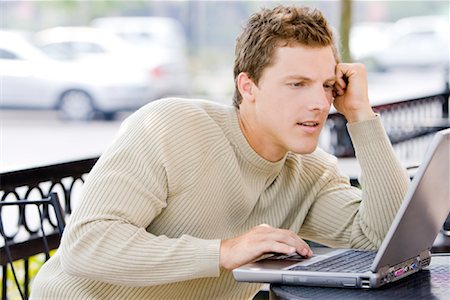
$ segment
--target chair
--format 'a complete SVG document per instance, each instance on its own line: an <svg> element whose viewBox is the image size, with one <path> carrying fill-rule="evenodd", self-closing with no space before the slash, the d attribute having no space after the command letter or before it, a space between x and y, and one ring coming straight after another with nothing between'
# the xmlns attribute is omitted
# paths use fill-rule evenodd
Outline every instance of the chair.
<svg viewBox="0 0 450 300"><path fill-rule="evenodd" d="M50 259L50 250L57 248L64 229L65 222L57 193L50 193L46 199L33 200L0 201L0 232L2 236L4 244L0 249L3 279L2 277L2 299L7 299L7 273L8 267L10 268L16 285L22 299L28 299L29 291L29 271L28 258L39 253L45 253L45 260ZM2 209L7 206L17 207L19 214L19 220L18 227L24 226L30 235L25 241L15 241L16 234L9 236L5 231ZM37 230L31 230L25 220L25 206L35 206L39 216L39 224ZM23 259L25 264L25 272L23 288L21 286L13 262ZM56 223L50 219L49 206L53 207ZM52 226L52 230L44 229L44 221Z"/></svg>

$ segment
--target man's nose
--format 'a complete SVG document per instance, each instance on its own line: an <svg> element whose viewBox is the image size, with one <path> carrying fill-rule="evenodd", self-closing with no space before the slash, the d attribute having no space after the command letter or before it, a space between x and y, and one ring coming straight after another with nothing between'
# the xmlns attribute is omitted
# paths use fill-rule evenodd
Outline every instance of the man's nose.
<svg viewBox="0 0 450 300"><path fill-rule="evenodd" d="M331 99L332 95L328 95L330 94L325 90L325 88L321 86L316 88L313 96L311 100L311 109L314 110L318 110L322 111L329 110L331 103Z"/></svg>

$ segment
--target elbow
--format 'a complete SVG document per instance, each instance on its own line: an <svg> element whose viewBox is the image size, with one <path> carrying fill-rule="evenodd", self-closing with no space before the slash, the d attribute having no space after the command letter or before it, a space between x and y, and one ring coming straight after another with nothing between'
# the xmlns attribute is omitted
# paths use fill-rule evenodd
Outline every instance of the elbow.
<svg viewBox="0 0 450 300"><path fill-rule="evenodd" d="M384 236L379 235L379 233L369 226L368 226L363 222L357 218L356 222L353 224L352 233L350 239L350 244L351 248L371 250L378 250L380 247L384 238Z"/></svg>
<svg viewBox="0 0 450 300"><path fill-rule="evenodd" d="M73 256L70 251L64 251L60 246L60 259L61 267L64 273L70 275L70 276L83 277L82 266L78 264L74 263L74 261L72 258Z"/></svg>
<svg viewBox="0 0 450 300"><path fill-rule="evenodd" d="M73 234L73 230L68 229L64 232L62 240L58 250L60 257L61 267L64 272L69 275L79 277L89 278L91 273L91 268L88 266L92 266L93 260L96 258L91 255L95 252L89 250L82 238Z"/></svg>

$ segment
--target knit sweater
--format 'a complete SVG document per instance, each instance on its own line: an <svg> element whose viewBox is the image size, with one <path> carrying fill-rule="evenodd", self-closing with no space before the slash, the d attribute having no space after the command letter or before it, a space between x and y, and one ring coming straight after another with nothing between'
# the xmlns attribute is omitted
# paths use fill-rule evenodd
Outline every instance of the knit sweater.
<svg viewBox="0 0 450 300"><path fill-rule="evenodd" d="M32 299L249 299L261 288L260 284L235 282L230 271L219 268L220 240L237 236L260 224L265 224L298 232L301 237L333 247L376 248L380 245L403 198L409 182L405 171L398 162L379 118L347 125L363 172L362 190L350 186L348 178L338 171L336 158L319 149L308 155L289 153L279 162L266 161L251 148L241 130L235 108L201 100L165 99L150 103L129 117L122 125L116 138L100 158L86 179L79 204L74 211L64 233L60 247L54 256L42 267L33 284Z"/></svg>

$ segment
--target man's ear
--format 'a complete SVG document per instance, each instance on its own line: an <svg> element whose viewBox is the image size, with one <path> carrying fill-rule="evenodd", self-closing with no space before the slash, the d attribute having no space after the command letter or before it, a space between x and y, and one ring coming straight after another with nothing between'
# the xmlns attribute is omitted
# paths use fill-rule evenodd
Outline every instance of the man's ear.
<svg viewBox="0 0 450 300"><path fill-rule="evenodd" d="M253 101L254 99L254 90L255 84L254 84L252 79L250 78L246 72L241 72L238 76L236 80L237 80L237 86L240 93L241 94L244 101Z"/></svg>

